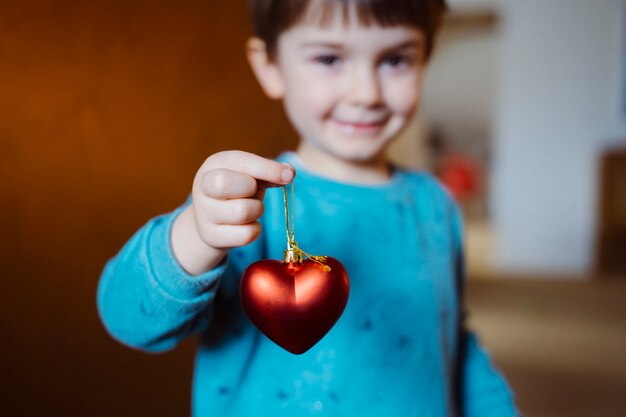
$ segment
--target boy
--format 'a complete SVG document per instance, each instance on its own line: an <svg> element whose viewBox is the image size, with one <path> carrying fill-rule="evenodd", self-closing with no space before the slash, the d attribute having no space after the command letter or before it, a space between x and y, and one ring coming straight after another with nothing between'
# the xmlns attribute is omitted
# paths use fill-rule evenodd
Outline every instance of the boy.
<svg viewBox="0 0 626 417"><path fill-rule="evenodd" d="M189 335L201 334L194 379L193 411L195 416L482 416L512 417L517 414L509 389L472 336L462 328L459 294L462 277L460 223L456 206L436 182L426 174L404 171L384 161L383 151L407 124L417 108L422 75L445 4L443 0L252 0L256 34L246 47L253 71L268 97L282 100L288 116L301 138L296 152L282 154L277 162L244 152L222 152L209 157L197 172L189 201L173 213L150 220L105 267L98 291L98 305L102 319L112 336L132 347L155 352L169 349ZM262 336L244 315L237 290L242 272L250 263L262 258L281 259L285 244L285 223L281 190L272 187L286 184L295 181L295 219L300 247L315 253L332 256L344 263L351 280L350 300L338 322L319 343L300 356L292 355Z"/></svg>

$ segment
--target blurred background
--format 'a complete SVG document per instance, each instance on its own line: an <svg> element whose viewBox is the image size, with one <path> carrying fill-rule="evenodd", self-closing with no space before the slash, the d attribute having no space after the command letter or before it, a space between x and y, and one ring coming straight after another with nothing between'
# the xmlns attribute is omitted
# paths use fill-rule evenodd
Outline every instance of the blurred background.
<svg viewBox="0 0 626 417"><path fill-rule="evenodd" d="M237 148L269 156L296 145L295 137L278 103L268 101L257 86L244 58L243 45L250 32L245 1L0 1L0 185L1 189L0 314L0 416L189 416L194 339L162 355L143 354L121 346L108 337L98 319L95 304L96 287L103 265L147 219L173 209L185 200L195 173L205 158L216 151ZM529 417L626 416L626 35L626 0L449 0L452 7L426 77L420 115L389 153L401 164L435 172L462 205L465 214L468 261L470 321L510 381L523 412Z"/></svg>

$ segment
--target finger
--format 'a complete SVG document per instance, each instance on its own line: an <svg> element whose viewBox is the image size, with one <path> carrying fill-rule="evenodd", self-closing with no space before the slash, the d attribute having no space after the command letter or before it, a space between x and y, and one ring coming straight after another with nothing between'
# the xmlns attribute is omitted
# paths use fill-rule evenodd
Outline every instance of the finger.
<svg viewBox="0 0 626 417"><path fill-rule="evenodd" d="M259 156L248 152L238 151L226 151L215 154L208 158L205 164L207 169L217 169L222 168L240 172L251 176L258 180L265 181L271 186L279 186L287 184L291 182L295 175L295 169L289 165Z"/></svg>
<svg viewBox="0 0 626 417"><path fill-rule="evenodd" d="M206 196L217 199L221 199L244 198L254 196L257 192L257 181L249 175L239 172L226 169L214 169L205 173L202 179L201 184L202 191Z"/></svg>
<svg viewBox="0 0 626 417"><path fill-rule="evenodd" d="M282 187L287 185L291 183L292 181L289 182L285 184L276 184L269 182L263 180L257 179L257 186L259 190L265 190L269 188ZM292 167L286 163L282 163L289 168L294 172L294 177L295 175L295 168Z"/></svg>
<svg viewBox="0 0 626 417"><path fill-rule="evenodd" d="M229 249L246 245L257 239L261 232L261 226L259 222L254 222L244 225L219 225L214 228L211 238L211 246L220 249Z"/></svg>
<svg viewBox="0 0 626 417"><path fill-rule="evenodd" d="M208 220L217 225L244 225L256 221L263 213L263 204L260 200L252 199L234 199L232 200L217 201L208 207Z"/></svg>

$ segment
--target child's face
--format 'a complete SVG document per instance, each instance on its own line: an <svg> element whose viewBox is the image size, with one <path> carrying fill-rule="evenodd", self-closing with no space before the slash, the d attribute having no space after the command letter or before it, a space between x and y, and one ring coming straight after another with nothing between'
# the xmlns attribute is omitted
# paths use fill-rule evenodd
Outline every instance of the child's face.
<svg viewBox="0 0 626 417"><path fill-rule="evenodd" d="M423 36L421 31L415 28L399 26L385 28L377 25L363 26L351 15L346 23L341 12L336 12L329 25L322 26L315 20L310 19L294 26L280 35L277 46L276 62L274 63L275 87L273 96L283 98L288 116L303 140L326 155L343 160L362 163L373 160L379 156L389 142L396 137L412 117L418 105L423 66Z"/></svg>

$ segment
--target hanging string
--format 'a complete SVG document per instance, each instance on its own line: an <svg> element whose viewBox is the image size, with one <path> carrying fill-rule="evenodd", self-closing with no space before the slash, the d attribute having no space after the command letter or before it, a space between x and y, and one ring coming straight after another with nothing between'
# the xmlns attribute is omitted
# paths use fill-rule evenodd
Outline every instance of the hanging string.
<svg viewBox="0 0 626 417"><path fill-rule="evenodd" d="M295 220L294 222L295 210L294 200L295 190L295 181L292 181L291 184L291 206L290 204L291 209L290 213L291 219L291 243L297 245L295 241Z"/></svg>
<svg viewBox="0 0 626 417"><path fill-rule="evenodd" d="M291 249L291 244L294 239L294 235L291 228L290 223L290 218L288 198L286 184L283 188L284 205L286 225L287 241L288 249ZM292 184L292 196L294 191L293 186L293 181ZM292 201L292 209L293 207L293 199Z"/></svg>
<svg viewBox="0 0 626 417"><path fill-rule="evenodd" d="M313 261L321 265L326 272L331 271L331 267L325 264L327 257L325 256L317 256L311 255L299 248L297 242L295 241L294 200L295 188L293 180L291 183L291 205L289 201L287 189L287 185L283 185L283 193L285 212L286 229L287 239L287 249L286 254L289 254L291 260L302 262L303 254Z"/></svg>

